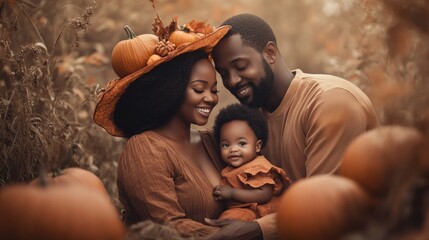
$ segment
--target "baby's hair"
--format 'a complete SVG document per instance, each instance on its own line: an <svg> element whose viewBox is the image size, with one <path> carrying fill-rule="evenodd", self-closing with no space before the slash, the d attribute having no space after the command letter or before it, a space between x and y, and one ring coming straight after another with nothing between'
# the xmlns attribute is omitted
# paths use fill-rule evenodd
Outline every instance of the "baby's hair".
<svg viewBox="0 0 429 240"><path fill-rule="evenodd" d="M214 135L217 143L220 143L220 134L222 126L227 123L236 120L241 120L246 122L251 128L254 132L257 138L262 141L262 148L265 147L268 137L268 128L267 123L262 113L259 109L251 108L243 104L235 103L236 104L231 104L220 110L215 120L214 127Z"/></svg>

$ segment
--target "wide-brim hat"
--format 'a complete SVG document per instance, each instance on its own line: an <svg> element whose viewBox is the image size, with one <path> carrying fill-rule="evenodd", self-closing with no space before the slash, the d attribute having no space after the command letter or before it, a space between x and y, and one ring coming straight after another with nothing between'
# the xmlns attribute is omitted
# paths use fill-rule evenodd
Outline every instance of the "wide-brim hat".
<svg viewBox="0 0 429 240"><path fill-rule="evenodd" d="M101 89L97 97L98 101L97 105L96 105L93 118L96 124L97 124L106 130L110 135L120 137L125 137L125 134L117 128L113 121L113 115L118 101L127 88L134 80L155 68L155 67L172 59L184 53L191 52L199 49L203 49L207 52L211 52L213 48L230 29L230 26L223 26L216 29L212 32L192 42L185 43L180 45L166 56L156 61L150 65L148 65L124 77L111 80L105 87Z"/></svg>

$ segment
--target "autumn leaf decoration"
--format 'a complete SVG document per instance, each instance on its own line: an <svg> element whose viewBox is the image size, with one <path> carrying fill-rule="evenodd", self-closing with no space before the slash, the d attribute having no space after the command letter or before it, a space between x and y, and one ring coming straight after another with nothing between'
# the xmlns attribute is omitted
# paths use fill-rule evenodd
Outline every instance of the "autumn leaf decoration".
<svg viewBox="0 0 429 240"><path fill-rule="evenodd" d="M188 23L182 25L179 29L186 32L194 33L198 33L203 34L205 35L210 33L213 32L213 27L209 24L206 23L206 21L202 21L192 20Z"/></svg>
<svg viewBox="0 0 429 240"><path fill-rule="evenodd" d="M162 57L167 55L181 45L193 42L203 37L207 34L211 33L214 29L211 25L206 23L206 21L200 21L192 20L188 23L184 24L179 27L178 22L178 16L173 17L169 25L165 26L157 13L157 17L154 19L153 28L153 33L159 38L159 42L156 48L156 54Z"/></svg>
<svg viewBox="0 0 429 240"><path fill-rule="evenodd" d="M166 27L164 27L164 25L158 14L157 13L157 17L154 19L154 23L152 24L153 28L152 29L154 34L158 37L160 41L164 40L167 41L171 33L177 29L178 29L177 25L177 21L178 17L173 17L173 18L170 24Z"/></svg>

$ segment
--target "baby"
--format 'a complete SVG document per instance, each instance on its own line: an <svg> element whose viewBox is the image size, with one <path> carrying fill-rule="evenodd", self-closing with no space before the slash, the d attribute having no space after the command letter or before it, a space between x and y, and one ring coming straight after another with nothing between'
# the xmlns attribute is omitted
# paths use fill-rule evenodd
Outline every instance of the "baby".
<svg viewBox="0 0 429 240"><path fill-rule="evenodd" d="M219 218L222 219L231 218L246 221L251 221L276 211L276 207L279 199L278 196L290 185L290 181L284 170L271 164L261 153L261 149L265 146L267 140L268 134L267 124L262 114L259 110L250 108L245 105L239 104L232 104L221 110L216 118L214 128L214 134L216 139L220 145L220 151L222 159L229 165L222 170L222 177L220 185L216 186L213 193L215 200L227 200L228 209L223 212Z"/></svg>

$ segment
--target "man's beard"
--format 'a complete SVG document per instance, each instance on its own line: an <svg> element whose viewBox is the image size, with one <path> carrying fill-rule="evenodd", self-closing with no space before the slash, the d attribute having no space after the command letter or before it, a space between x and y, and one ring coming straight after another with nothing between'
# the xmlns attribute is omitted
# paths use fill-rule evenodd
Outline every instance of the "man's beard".
<svg viewBox="0 0 429 240"><path fill-rule="evenodd" d="M264 59L262 60L263 64L265 73L265 77L261 78L260 85L258 88L253 82L249 82L250 87L253 89L253 94L252 99L251 101L246 103L244 99L239 99L242 104L245 104L252 108L259 108L263 106L266 102L270 96L274 79L274 75L273 72L267 62Z"/></svg>

